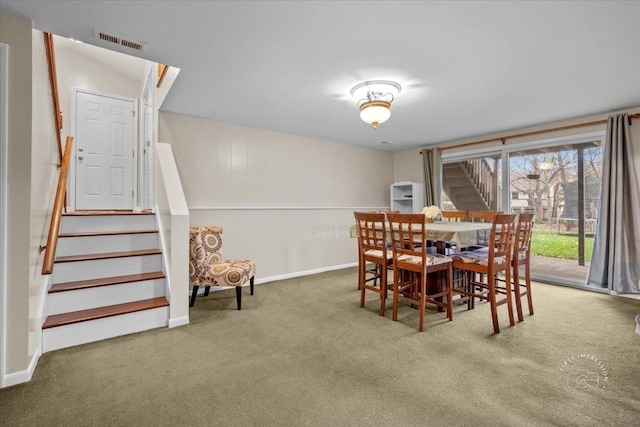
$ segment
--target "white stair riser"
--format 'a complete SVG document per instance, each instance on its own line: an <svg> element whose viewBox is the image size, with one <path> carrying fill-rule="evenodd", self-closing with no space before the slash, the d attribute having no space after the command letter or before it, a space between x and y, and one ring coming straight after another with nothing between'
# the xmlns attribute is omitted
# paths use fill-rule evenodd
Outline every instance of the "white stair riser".
<svg viewBox="0 0 640 427"><path fill-rule="evenodd" d="M136 256L96 260L55 263L53 274L53 283L59 283L125 275L144 273L162 270L161 265L161 255L147 255L143 256Z"/></svg>
<svg viewBox="0 0 640 427"><path fill-rule="evenodd" d="M155 217L152 215L117 215L101 216L63 216L60 228L61 233L81 232L137 230L156 229Z"/></svg>
<svg viewBox="0 0 640 427"><path fill-rule="evenodd" d="M160 327L166 327L168 323L169 306L147 310L72 324L43 330L43 352L47 352L77 345L101 340Z"/></svg>
<svg viewBox="0 0 640 427"><path fill-rule="evenodd" d="M112 305L160 297L165 296L165 279L155 279L114 285L102 286L93 288L81 289L71 291L57 292L49 294L47 300L47 315L51 315L83 310Z"/></svg>
<svg viewBox="0 0 640 427"><path fill-rule="evenodd" d="M67 237L63 237L59 238L56 250L56 256L79 255L84 254L114 252L153 249L159 248L159 239L157 233L145 233L143 234L109 235L97 236Z"/></svg>

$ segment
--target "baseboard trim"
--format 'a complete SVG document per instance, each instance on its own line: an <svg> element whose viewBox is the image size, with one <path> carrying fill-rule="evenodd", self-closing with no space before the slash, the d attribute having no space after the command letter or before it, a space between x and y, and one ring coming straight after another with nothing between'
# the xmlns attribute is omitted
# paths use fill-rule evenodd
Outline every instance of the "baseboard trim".
<svg viewBox="0 0 640 427"><path fill-rule="evenodd" d="M359 263L355 262L351 263L333 266L310 270L295 272L282 275L271 276L258 279L257 277L254 282L255 285L267 283L275 281L283 280L311 275L353 267L357 267ZM228 286L214 286L210 288L210 292L214 292L233 288ZM201 286L198 291L198 295L201 296L204 294L205 288ZM193 292L190 286L189 295ZM248 282L243 286L249 286ZM190 281L191 286L194 284Z"/></svg>
<svg viewBox="0 0 640 427"><path fill-rule="evenodd" d="M173 319L169 319L168 326L168 328L171 328L185 325L189 324L189 318L188 316L184 316L179 318Z"/></svg>
<svg viewBox="0 0 640 427"><path fill-rule="evenodd" d="M322 273L332 271L353 267L358 265L357 261L353 263L350 263L339 265L310 270L296 272L280 275L273 276L257 279L255 280L255 284L259 284L266 283L274 281L283 280L300 277Z"/></svg>
<svg viewBox="0 0 640 427"><path fill-rule="evenodd" d="M42 347L40 346L32 358L29 364L29 367L25 370L5 375L4 379L4 383L3 387L8 387L19 384L29 382L32 378L39 361L39 359L42 354Z"/></svg>

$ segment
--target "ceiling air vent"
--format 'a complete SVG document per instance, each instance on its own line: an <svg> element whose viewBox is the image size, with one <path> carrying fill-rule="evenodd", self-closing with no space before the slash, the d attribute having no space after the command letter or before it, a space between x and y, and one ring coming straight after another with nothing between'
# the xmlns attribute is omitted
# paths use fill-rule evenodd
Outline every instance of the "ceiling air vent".
<svg viewBox="0 0 640 427"><path fill-rule="evenodd" d="M101 41L106 45L110 45L114 49L116 44L119 47L136 50L140 52L144 51L145 45L144 43L134 41L115 36L113 35L98 29L95 29L95 38ZM126 51L124 48L119 50Z"/></svg>

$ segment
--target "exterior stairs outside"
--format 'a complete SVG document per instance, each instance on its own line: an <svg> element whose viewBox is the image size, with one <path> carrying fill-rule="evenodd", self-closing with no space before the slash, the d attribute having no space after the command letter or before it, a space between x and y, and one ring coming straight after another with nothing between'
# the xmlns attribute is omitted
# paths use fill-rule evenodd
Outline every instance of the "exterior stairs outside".
<svg viewBox="0 0 640 427"><path fill-rule="evenodd" d="M494 210L483 196L475 182L473 177L469 175L462 162L442 164L442 182L443 190L456 209L469 211L484 210Z"/></svg>
<svg viewBox="0 0 640 427"><path fill-rule="evenodd" d="M114 211L78 211L63 215L60 230L54 265L52 282L45 301L45 321L43 325L43 353L54 350L155 328L168 326L169 310L159 237L154 214L150 212Z"/></svg>

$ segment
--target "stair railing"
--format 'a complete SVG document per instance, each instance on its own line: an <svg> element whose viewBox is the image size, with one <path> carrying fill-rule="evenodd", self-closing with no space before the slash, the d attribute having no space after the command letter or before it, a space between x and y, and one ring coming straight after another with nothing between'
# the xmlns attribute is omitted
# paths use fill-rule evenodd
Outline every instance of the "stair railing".
<svg viewBox="0 0 640 427"><path fill-rule="evenodd" d="M60 226L62 213L66 192L66 185L70 159L72 150L73 137L66 137L65 149L62 161L53 208L46 246L40 249L45 249L45 253L42 270L42 275L48 275L52 273Z"/></svg>
<svg viewBox="0 0 640 427"><path fill-rule="evenodd" d="M53 38L52 34L44 32L45 47L47 55L49 74L53 105L53 109L55 117L55 123L58 148L58 167L61 167L63 154L62 153L62 144L60 132L63 127L63 120L62 113L60 109L60 104L57 83L57 76Z"/></svg>
<svg viewBox="0 0 640 427"><path fill-rule="evenodd" d="M497 210L498 206L498 175L495 167L493 169L486 158L481 158L461 162L462 166L468 174L473 183L490 210Z"/></svg>

